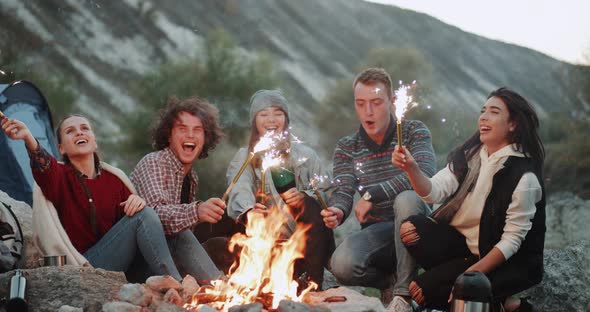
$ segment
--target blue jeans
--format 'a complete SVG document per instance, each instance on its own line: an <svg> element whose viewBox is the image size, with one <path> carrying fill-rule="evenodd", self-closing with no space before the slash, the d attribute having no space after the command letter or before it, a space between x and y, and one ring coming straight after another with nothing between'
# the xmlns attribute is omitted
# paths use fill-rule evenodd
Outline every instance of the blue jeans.
<svg viewBox="0 0 590 312"><path fill-rule="evenodd" d="M159 218L153 209L149 207L146 207L131 217L125 216L121 219L93 246L84 253L87 260L95 267L113 271L127 271L139 251L149 266L151 271L158 275L169 275L180 281L181 277L175 265L167 245L161 222Z"/></svg>
<svg viewBox="0 0 590 312"><path fill-rule="evenodd" d="M199 281L202 285L205 281L217 279L223 274L216 266L203 247L189 228L167 237L168 247L177 266L182 275L189 274Z"/></svg>
<svg viewBox="0 0 590 312"><path fill-rule="evenodd" d="M408 288L409 284L416 276L416 265L414 260L409 254L401 241L399 229L402 222L410 216L418 214L425 214L431 210L413 191L405 191L397 195L393 205L394 215L394 221L379 222L368 226L359 231L348 236L336 249L330 261L330 270L341 284L348 285L356 285L383 289L393 286L393 295L410 296Z"/></svg>

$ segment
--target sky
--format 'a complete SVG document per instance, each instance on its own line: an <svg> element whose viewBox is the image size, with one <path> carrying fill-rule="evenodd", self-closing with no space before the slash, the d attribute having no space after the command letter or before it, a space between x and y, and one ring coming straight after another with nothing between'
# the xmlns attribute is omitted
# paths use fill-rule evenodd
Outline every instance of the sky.
<svg viewBox="0 0 590 312"><path fill-rule="evenodd" d="M477 34L489 38L528 47L546 54L557 59L575 64L583 64L590 65L590 0L503 0L486 1L460 0L368 0L366 1L390 4L428 14L446 23L460 28L465 31Z"/></svg>

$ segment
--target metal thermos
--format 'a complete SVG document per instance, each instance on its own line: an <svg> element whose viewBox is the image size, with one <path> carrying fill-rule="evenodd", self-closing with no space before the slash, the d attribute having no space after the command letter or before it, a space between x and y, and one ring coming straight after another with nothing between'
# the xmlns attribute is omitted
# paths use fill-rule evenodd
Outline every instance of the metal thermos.
<svg viewBox="0 0 590 312"><path fill-rule="evenodd" d="M24 311L24 312L28 311L28 306L25 297L26 280L21 271L16 269L15 275L12 277L10 285L10 296L8 301L6 305L6 311L9 312Z"/></svg>
<svg viewBox="0 0 590 312"><path fill-rule="evenodd" d="M469 271L463 273L456 279L452 293L453 297L450 312L490 312L492 304L492 296L491 283L484 273L476 271Z"/></svg>

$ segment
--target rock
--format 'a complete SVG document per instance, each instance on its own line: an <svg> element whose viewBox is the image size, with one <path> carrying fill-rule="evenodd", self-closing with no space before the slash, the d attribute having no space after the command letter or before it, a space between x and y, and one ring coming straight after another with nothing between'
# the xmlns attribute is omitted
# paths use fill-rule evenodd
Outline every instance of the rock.
<svg viewBox="0 0 590 312"><path fill-rule="evenodd" d="M116 301L118 302L109 302L104 304L102 308L102 312L141 312L142 308L140 307L127 302L120 302Z"/></svg>
<svg viewBox="0 0 590 312"><path fill-rule="evenodd" d="M523 296L532 296L531 300L536 307L543 311L587 311L590 306L590 294L588 290L590 283L590 241L579 241L566 248L559 250L546 250L544 258L545 266L545 270L542 283L524 292Z"/></svg>
<svg viewBox="0 0 590 312"><path fill-rule="evenodd" d="M191 302L192 296L194 293L198 291L200 287L198 283L195 278L190 275L186 275L182 281L181 288L181 297L183 298L184 302Z"/></svg>
<svg viewBox="0 0 590 312"><path fill-rule="evenodd" d="M163 301L164 303L164 294L163 294L160 292L152 289L148 287L145 287L148 292L151 296L152 297L152 301L150 307L153 308L158 307Z"/></svg>
<svg viewBox="0 0 590 312"><path fill-rule="evenodd" d="M158 312L185 312L187 311L183 308L174 304L173 304L165 302L159 305L155 311Z"/></svg>
<svg viewBox="0 0 590 312"><path fill-rule="evenodd" d="M253 303L241 305L230 307L227 312L259 312L263 311L263 305L260 303L257 302Z"/></svg>
<svg viewBox="0 0 590 312"><path fill-rule="evenodd" d="M177 305L182 305L184 302L178 293L176 289L170 288L166 293L163 298L164 302L165 302Z"/></svg>
<svg viewBox="0 0 590 312"><path fill-rule="evenodd" d="M365 296L353 290L346 287L340 287L336 288L332 288L322 292L310 292L304 296L304 300L306 303L312 306L324 307L332 311L345 312L371 311L378 312L386 311L381 302L378 298ZM344 296L347 300L343 302L326 302L325 299L334 296Z"/></svg>
<svg viewBox="0 0 590 312"><path fill-rule="evenodd" d="M60 307L57 312L84 312L82 308L73 307L68 305L64 305Z"/></svg>
<svg viewBox="0 0 590 312"><path fill-rule="evenodd" d="M32 237L32 208L27 203L13 199L6 193L0 190L0 202L9 205L17 217L23 232L24 245L21 254L21 258L18 264L18 267L23 268L35 268L40 266L39 260L41 255L35 246Z"/></svg>
<svg viewBox="0 0 590 312"><path fill-rule="evenodd" d="M152 300L152 296L150 292L143 285L139 284L124 284L118 293L119 300L131 303L135 305L145 307L149 306Z"/></svg>
<svg viewBox="0 0 590 312"><path fill-rule="evenodd" d="M558 193L550 196L546 207L546 211L547 221L546 219L547 231L545 241L545 245L546 249L557 249L562 248L580 240L587 239L590 237L590 229L587 224L590 224L590 200L584 200L570 193Z"/></svg>
<svg viewBox="0 0 590 312"><path fill-rule="evenodd" d="M202 305L202 306L198 308L197 312L216 312L218 311L206 305Z"/></svg>
<svg viewBox="0 0 590 312"><path fill-rule="evenodd" d="M279 312L310 312L310 306L304 303L299 303L288 300L281 300L279 304L278 311Z"/></svg>
<svg viewBox="0 0 590 312"><path fill-rule="evenodd" d="M325 290L341 286L345 286L349 289L351 289L360 293L364 293L367 288L368 287L359 286L355 286L343 285L339 284L335 277L330 271L326 270L324 270L324 279L322 285L322 289Z"/></svg>
<svg viewBox="0 0 590 312"><path fill-rule="evenodd" d="M153 276L149 277L146 281L146 285L152 289L163 293L167 291L168 289L172 289L179 290L181 286L181 284L169 275L165 275L167 276Z"/></svg>
<svg viewBox="0 0 590 312"><path fill-rule="evenodd" d="M97 269L67 265L62 267L43 267L34 269L22 270L27 282L25 295L30 307L29 311L33 312L40 311L55 311L65 305L80 307L87 312L100 311L104 302L112 301L123 284L127 282L123 273L119 272L113 272ZM9 297L10 280L14 274L14 270L0 275L0 297Z"/></svg>

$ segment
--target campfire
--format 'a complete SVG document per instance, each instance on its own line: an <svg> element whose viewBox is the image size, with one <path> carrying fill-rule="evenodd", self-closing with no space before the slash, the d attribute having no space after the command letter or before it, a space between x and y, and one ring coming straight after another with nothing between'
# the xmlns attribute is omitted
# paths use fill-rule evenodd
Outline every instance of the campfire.
<svg viewBox="0 0 590 312"><path fill-rule="evenodd" d="M190 311L196 311L203 303L220 311L227 311L231 306L260 302L267 310L277 309L280 301L285 299L300 303L307 292L317 288L316 284L312 282L306 287L301 287L299 283L293 279L294 265L296 260L303 257L303 251L305 247L306 235L309 226L297 225L296 230L289 238L285 238L283 226L286 222L285 215L275 206L265 212L250 211L247 216L248 222L245 235L241 233L235 234L230 241L230 251L240 250L239 259L232 266L226 279L213 281L211 286L203 286L193 295L192 301L183 306Z"/></svg>

